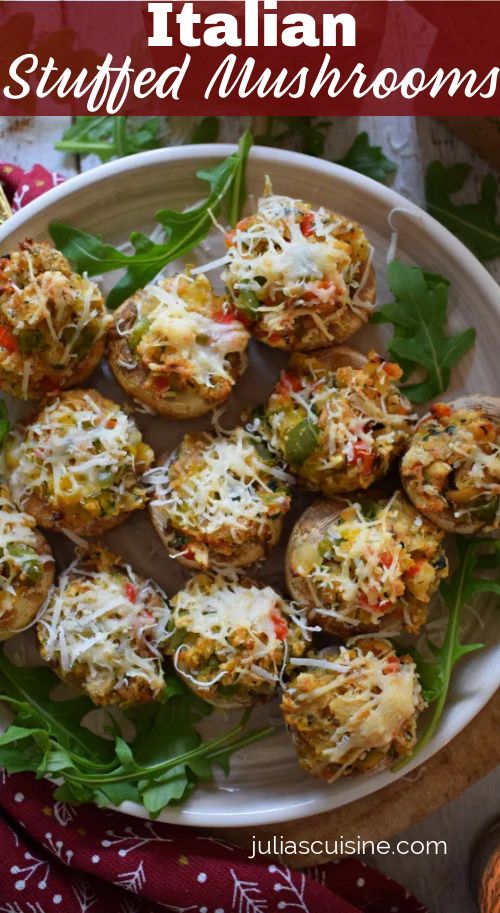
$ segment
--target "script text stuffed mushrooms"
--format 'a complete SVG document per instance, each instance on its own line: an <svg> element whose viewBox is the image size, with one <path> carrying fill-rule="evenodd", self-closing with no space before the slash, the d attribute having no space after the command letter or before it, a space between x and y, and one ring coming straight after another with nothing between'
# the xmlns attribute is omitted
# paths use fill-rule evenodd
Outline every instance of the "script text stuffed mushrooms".
<svg viewBox="0 0 500 913"><path fill-rule="evenodd" d="M321 207L315 210L307 203L284 196L273 195L268 185L268 193L260 200L257 213L241 221L233 232L228 235L228 260L223 277L234 304L250 320L253 333L268 345L285 350L307 351L345 341L367 320L375 302L375 274L371 266L372 250L363 230L356 222Z"/></svg>
<svg viewBox="0 0 500 913"><path fill-rule="evenodd" d="M283 665L289 656L301 656L305 647L305 639L301 629L290 614L288 605L272 588L258 584L246 578L238 579L234 573L218 574L202 573L193 578L171 601L172 613L169 628L171 635L166 644L166 652L173 657L175 667L190 687L201 697L214 705L227 706L251 705L271 697L277 690Z"/></svg>
<svg viewBox="0 0 500 913"><path fill-rule="evenodd" d="M37 629L39 647L42 657L49 662L63 681L82 688L97 706L122 705L150 701L161 696L164 686L160 648L164 643L170 610L165 597L155 584L139 577L116 556L105 550L96 548L91 554L80 556L60 578Z"/></svg>
<svg viewBox="0 0 500 913"><path fill-rule="evenodd" d="M182 273L139 291L118 309L110 336L109 351L110 364L117 380L127 393L157 413L174 418L194 417L208 411L226 400L235 382L245 369L247 362L246 351L250 335L223 297L216 296L208 279L202 275L192 276Z"/></svg>
<svg viewBox="0 0 500 913"><path fill-rule="evenodd" d="M98 535L125 521L132 510L145 506L146 489L141 480L142 473L152 464L153 452L144 442L134 422L120 406L102 397L96 390L78 390L67 391L43 408L32 423L10 435L5 446L5 465L15 500L45 528L71 531L84 536Z"/></svg>
<svg viewBox="0 0 500 913"><path fill-rule="evenodd" d="M300 765L308 772L331 783L343 775L373 772L384 768L396 759L410 754L416 742L416 720L424 706L415 666L410 656L397 657L390 641L383 639L361 639L350 641L347 645L322 651L322 655L290 661L295 667L285 686L281 706L284 718L295 747Z"/></svg>
<svg viewBox="0 0 500 913"><path fill-rule="evenodd" d="M448 569L446 557L442 547L443 531L421 516L402 494L397 492L389 500L364 498L359 501L319 501L308 508L296 524L289 541L286 563L287 583L293 599L307 608L309 622L341 636L386 629L404 629L415 634L426 621L431 598Z"/></svg>
<svg viewBox="0 0 500 913"><path fill-rule="evenodd" d="M500 530L500 398L485 396L469 396L450 403L438 403L431 407L430 415L419 424L401 464L401 477L408 496L419 510L444 529L455 532L468 534Z"/></svg>
<svg viewBox="0 0 500 913"><path fill-rule="evenodd" d="M264 557L277 542L281 533L284 516L290 505L290 477L272 455L241 428L237 428L227 435L201 433L184 437L178 450L146 475L154 491L150 507L153 524L169 553L184 563L205 568L223 565L248 566Z"/></svg>
<svg viewBox="0 0 500 913"><path fill-rule="evenodd" d="M0 258L0 388L22 399L38 398L65 388L78 385L87 378L102 358L111 317L107 314L102 296L96 284L72 271L66 257L46 243L36 243L26 240L9 256Z"/></svg>

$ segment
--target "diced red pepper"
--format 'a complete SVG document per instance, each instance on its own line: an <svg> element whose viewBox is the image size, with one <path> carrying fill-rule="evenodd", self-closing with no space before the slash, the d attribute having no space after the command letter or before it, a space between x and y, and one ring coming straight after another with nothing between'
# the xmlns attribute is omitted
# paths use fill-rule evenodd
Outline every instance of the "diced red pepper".
<svg viewBox="0 0 500 913"><path fill-rule="evenodd" d="M239 316L234 310L221 310L214 314L213 318L216 322L224 324L230 324L241 319Z"/></svg>
<svg viewBox="0 0 500 913"><path fill-rule="evenodd" d="M303 217L300 224L301 231L304 236L307 237L314 233L314 229L315 217L313 213L306 213Z"/></svg>
<svg viewBox="0 0 500 913"><path fill-rule="evenodd" d="M41 380L39 384L40 387L43 392L49 394L54 394L58 393L58 384L56 379L49 376L44 376Z"/></svg>
<svg viewBox="0 0 500 913"><path fill-rule="evenodd" d="M448 404L442 403L436 403L431 406L431 412L434 417L438 418L449 417L452 413L452 408Z"/></svg>
<svg viewBox="0 0 500 913"><path fill-rule="evenodd" d="M117 423L117 422L116 418L109 418L106 423L106 428L110 429L114 429L116 427Z"/></svg>
<svg viewBox="0 0 500 913"><path fill-rule="evenodd" d="M418 561L411 565L405 572L406 576L411 578L417 575L421 568L424 561Z"/></svg>
<svg viewBox="0 0 500 913"><path fill-rule="evenodd" d="M367 445L362 441L357 441L353 447L353 458L350 463L361 464L362 474L368 474L372 470L375 458L373 454L367 450Z"/></svg>
<svg viewBox="0 0 500 913"><path fill-rule="evenodd" d="M396 655L392 655L387 658L387 660L383 670L383 674L392 674L399 671L401 664L399 659Z"/></svg>
<svg viewBox="0 0 500 913"><path fill-rule="evenodd" d="M271 619L276 636L278 640L285 640L288 633L288 625L286 621L281 614L277 608L272 608L270 615Z"/></svg>
<svg viewBox="0 0 500 913"><path fill-rule="evenodd" d="M0 326L0 347L11 353L17 351L18 347L16 338L12 332L8 327L4 326Z"/></svg>
<svg viewBox="0 0 500 913"><path fill-rule="evenodd" d="M131 603L135 604L137 599L138 589L136 585L131 582L127 582L125 589L125 594L127 598Z"/></svg>
<svg viewBox="0 0 500 913"><path fill-rule="evenodd" d="M388 552L383 552L380 557L380 561L383 567L389 568L392 564L393 560L393 556Z"/></svg>
<svg viewBox="0 0 500 913"><path fill-rule="evenodd" d="M156 391L162 391L168 389L170 382L167 377L155 377L153 384Z"/></svg>
<svg viewBox="0 0 500 913"><path fill-rule="evenodd" d="M276 392L280 395L289 395L291 391L296 392L300 391L302 388L302 380L296 375L286 371L281 371L280 380L276 386Z"/></svg>
<svg viewBox="0 0 500 913"><path fill-rule="evenodd" d="M401 369L399 365L393 362L384 362L383 367L384 372L392 379L398 380L401 376Z"/></svg>
<svg viewBox="0 0 500 913"><path fill-rule="evenodd" d="M195 554L193 550L190 548L188 549L187 549L182 552L182 556L188 560L192 560L195 558Z"/></svg>

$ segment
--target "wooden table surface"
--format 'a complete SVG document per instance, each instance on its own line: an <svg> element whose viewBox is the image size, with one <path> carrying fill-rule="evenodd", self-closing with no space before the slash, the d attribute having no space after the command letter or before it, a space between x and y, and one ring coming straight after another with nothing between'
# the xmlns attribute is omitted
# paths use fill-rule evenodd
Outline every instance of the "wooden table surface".
<svg viewBox="0 0 500 913"><path fill-rule="evenodd" d="M447 840L447 857L388 855L365 859L388 874L398 878L424 902L432 913L474 913L475 907L467 889L467 871L468 855L476 835L498 809L495 801L500 785L499 770L483 777L491 769L492 729L498 722L498 700L484 711L481 719L472 724L466 746L458 737L444 753L440 763L433 758L415 782L412 792L414 799L401 806L403 791L401 780L371 802L368 816L358 802L334 814L330 828L324 818L302 823L305 835L324 837L341 830L346 837L356 832L370 840L398 833L398 839L417 840ZM367 130L372 141L381 145L388 156L398 163L398 171L392 182L393 188L419 205L424 201L424 173L427 163L437 158L448 164L458 161L469 161L474 169L468 192L473 194L489 167L440 124L429 118L393 117L364 117L358 118L336 118L330 132L327 152L333 158L341 157L358 131ZM64 117L0 118L0 160L13 162L27 168L37 161L68 176L99 164L91 156L81 161L76 156L63 156L54 150L54 144L70 121ZM220 139L227 141L235 140L249 120L244 118L225 118ZM191 119L174 118L171 141L182 141L189 132ZM467 772L462 769L458 747L475 754ZM263 830L291 836L295 828L291 824ZM487 264L491 273L500 283L500 264L500 260ZM444 762L445 778L441 796L433 783L433 777L442 776ZM434 812L441 799L445 804Z"/></svg>

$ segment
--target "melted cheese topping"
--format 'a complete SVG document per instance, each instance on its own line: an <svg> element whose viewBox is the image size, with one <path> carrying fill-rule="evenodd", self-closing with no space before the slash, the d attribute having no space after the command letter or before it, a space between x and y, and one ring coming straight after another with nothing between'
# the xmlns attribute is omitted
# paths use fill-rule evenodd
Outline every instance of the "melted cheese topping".
<svg viewBox="0 0 500 913"><path fill-rule="evenodd" d="M271 519L288 508L289 497L285 486L294 480L277 466L261 460L250 438L242 428L237 428L227 437L204 437L202 444L193 454L192 467L179 465L179 474L173 480L171 470L179 456L178 452L164 465L150 471L146 476L152 485L154 494L152 504L162 509L174 527L184 530L202 530L206 535L226 530L236 543L246 537L249 523L263 529Z"/></svg>
<svg viewBox="0 0 500 913"><path fill-rule="evenodd" d="M271 397L267 411L267 417L271 432L271 445L279 451L283 448L282 433L287 421L287 412L291 407L292 427L305 417L318 429L321 440L321 452L317 467L322 470L338 469L343 463L352 464L361 463L372 454L388 452L408 435L415 416L410 414L409 405L391 381L384 369L384 363L371 351L368 364L363 369L340 368L335 372L315 372L312 365L311 376L301 376L297 384L291 385L285 381Z"/></svg>
<svg viewBox="0 0 500 913"><path fill-rule="evenodd" d="M30 572L34 567L34 562L41 565L52 563L53 558L50 552L38 554L40 541L35 532L36 523L34 519L27 514L17 510L11 500L5 487L0 485L0 615L10 608L16 593L16 584L30 585Z"/></svg>
<svg viewBox="0 0 500 913"><path fill-rule="evenodd" d="M45 408L23 436L18 431L11 439L6 457L7 466L11 469L10 482L15 500L20 504L33 493L44 499L48 496L59 504L79 504L86 499L97 499L105 491L112 491L119 503L136 483L141 461L149 466L153 452L144 445L139 431L134 422L119 406L91 391L70 391Z"/></svg>
<svg viewBox="0 0 500 913"><path fill-rule="evenodd" d="M137 347L137 353L150 371L159 376L170 372L183 374L199 385L212 387L224 380L234 382L228 354L244 352L248 344L249 334L239 320L227 318L222 310L220 321L193 308L193 304L181 290L187 285L192 285L190 292L194 302L197 292L203 300L207 297L206 280L200 276L195 280L185 274L181 274L172 279L163 280L156 286L147 286L141 296L136 296L138 320L147 318L148 326Z"/></svg>
<svg viewBox="0 0 500 913"><path fill-rule="evenodd" d="M267 314L270 329L279 329L281 319L279 315L287 306L286 301L315 299L327 301L331 299L333 289L338 303L369 310L373 306L349 296L349 290L360 285L356 278L361 264L370 258L370 248L359 226L351 224L322 208L313 210L301 201L283 196L269 195L260 200L257 214L243 221L232 238L228 253L228 264L222 278L232 292L253 292L260 303L258 312ZM349 235L353 246L339 239L336 234ZM309 224L304 234L304 218Z"/></svg>
<svg viewBox="0 0 500 913"><path fill-rule="evenodd" d="M172 600L173 617L177 628L184 629L188 632L215 641L226 655L240 655L242 665L248 666L282 647L286 623L279 624L281 614L285 612L285 603L270 586L261 588L253 584L246 586L227 575L217 574L212 576L199 575L193 579ZM234 633L238 631L238 644L231 643ZM242 643L246 647L242 653Z"/></svg>
<svg viewBox="0 0 500 913"><path fill-rule="evenodd" d="M432 418L422 424L416 433L409 448L402 461L402 475L410 480L409 489L416 504L424 509L439 511L451 506L457 519L467 516L473 517L489 500L493 509L488 521L493 526L500 526L500 425L475 410L460 409L454 410L445 404L436 404L431 408Z"/></svg>
<svg viewBox="0 0 500 913"><path fill-rule="evenodd" d="M297 545L293 561L293 572L303 577L312 589L313 600L317 591L321 605L316 607L321 614L334 617L344 622L357 624L362 613L370 624L376 624L388 613L406 604L412 593L424 602L428 602L438 583L436 571L431 563L438 551L443 534L419 517L415 510L401 500L396 492L386 505L373 505L374 516L367 519L360 504L355 503L343 510L338 519L327 527L323 540L314 545L306 539Z"/></svg>
<svg viewBox="0 0 500 913"><path fill-rule="evenodd" d="M300 706L301 713L322 717L327 727L327 718L323 716L321 708L328 708L327 717L336 722L324 733L328 738L322 748L322 756L327 763L338 764L344 769L372 749L387 750L406 724L410 723L421 706L421 690L416 675L415 665L411 662L400 663L394 656L394 651L390 641L376 641L384 648L375 655L370 649L364 650L353 641L340 648L338 657L321 659L316 661L290 659L291 666L311 667L312 673L302 672L292 682L292 694Z"/></svg>
<svg viewBox="0 0 500 913"><path fill-rule="evenodd" d="M65 257L48 245L24 242L8 259L0 260L0 321L10 327L15 339L11 352L2 361L3 370L23 376L23 391L26 395L30 374L36 382L42 379L47 366L56 371L58 378L64 379L64 368L71 368L107 330L112 318L106 311L103 299L97 285L84 276L74 273Z"/></svg>
<svg viewBox="0 0 500 913"><path fill-rule="evenodd" d="M303 620L293 606L288 604L270 587L260 587L248 578L239 578L235 572L228 569L222 573L203 573L192 579L172 600L171 640L167 646L167 652L174 657L175 668L208 700L234 700L238 703L253 703L260 698L268 697L275 691L288 656L302 655L309 636L303 625ZM234 689L229 695L223 689L229 686Z"/></svg>
<svg viewBox="0 0 500 913"><path fill-rule="evenodd" d="M111 691L132 687L136 681L145 682L154 696L162 690L164 684L159 649L166 637L166 628L170 613L166 598L154 583L138 578L128 566L110 571L93 571L75 561L60 578L39 624L39 633L44 659L58 666L63 676L75 673L90 696L99 700L106 699Z"/></svg>

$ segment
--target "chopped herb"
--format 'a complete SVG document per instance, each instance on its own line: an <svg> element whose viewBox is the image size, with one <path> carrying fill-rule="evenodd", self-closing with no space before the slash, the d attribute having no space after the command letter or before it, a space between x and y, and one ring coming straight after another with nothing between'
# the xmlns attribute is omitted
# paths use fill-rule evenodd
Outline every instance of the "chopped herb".
<svg viewBox="0 0 500 913"><path fill-rule="evenodd" d="M336 161L336 163L372 178L380 182L384 182L389 174L394 173L397 169L397 165L384 154L381 147L371 145L367 132L362 132L355 139L352 145L345 155Z"/></svg>
<svg viewBox="0 0 500 913"><path fill-rule="evenodd" d="M210 192L206 200L195 208L184 212L161 210L156 214L158 222L164 227L166 240L162 243L155 243L142 233L134 231L129 237L134 250L134 254L127 254L102 241L100 236L89 234L62 223L54 222L49 226L51 236L56 246L73 264L80 273L86 272L90 275L98 275L119 269L126 270L108 295L107 304L110 309L115 309L136 291L154 279L167 264L184 255L204 240L213 224L212 219L226 202L230 224L235 225L240 216L246 195L245 176L247 159L252 143L251 135L247 133L241 139L238 151L219 164L208 170L198 171L198 177L209 184Z"/></svg>
<svg viewBox="0 0 500 913"><path fill-rule="evenodd" d="M440 588L440 593L448 610L448 623L442 646L427 640L430 655L426 657L416 650L412 651L417 665L425 701L434 705L426 725L411 755L397 762L392 769L397 770L404 766L427 746L435 734L444 709L454 667L464 655L482 648L481 643L462 644L460 631L464 609L480 593L493 593L500 597L500 540L456 538L458 557L457 569L449 581L442 581Z"/></svg>
<svg viewBox="0 0 500 913"><path fill-rule="evenodd" d="M453 335L447 335L448 299L449 282L444 278L394 260L389 264L388 271L389 284L395 300L380 307L371 319L375 324L392 323L394 327L394 334L388 345L389 351L404 370L403 380L407 381L417 370L424 370L424 379L401 387L404 393L413 403L423 403L444 393L449 386L451 370L473 345L475 340L475 330L471 328Z"/></svg>
<svg viewBox="0 0 500 913"><path fill-rule="evenodd" d="M14 720L0 736L0 764L10 771L34 771L39 777L56 778L62 781L54 793L57 799L75 804L93 802L100 806L117 805L126 800L142 803L153 818L167 805L185 799L199 782L212 780L214 766L219 764L227 773L230 754L272 733L273 729L247 730L248 713L244 715L239 724L214 739L203 741L195 726L212 711L209 705L199 699L173 676L166 678L165 700L124 711L135 729L135 737L127 743L116 726L112 739L96 735L80 722L94 706L86 696L54 701L50 695L58 680L48 667L14 667L0 651L0 699L9 705L15 715Z"/></svg>
<svg viewBox="0 0 500 913"><path fill-rule="evenodd" d="M426 174L426 198L428 211L465 244L482 261L487 261L500 255L500 224L497 220L497 179L490 173L482 181L478 202L459 204L454 203L452 197L463 188L472 170L472 165L465 163L458 163L446 168L441 162L435 161L429 165Z"/></svg>

